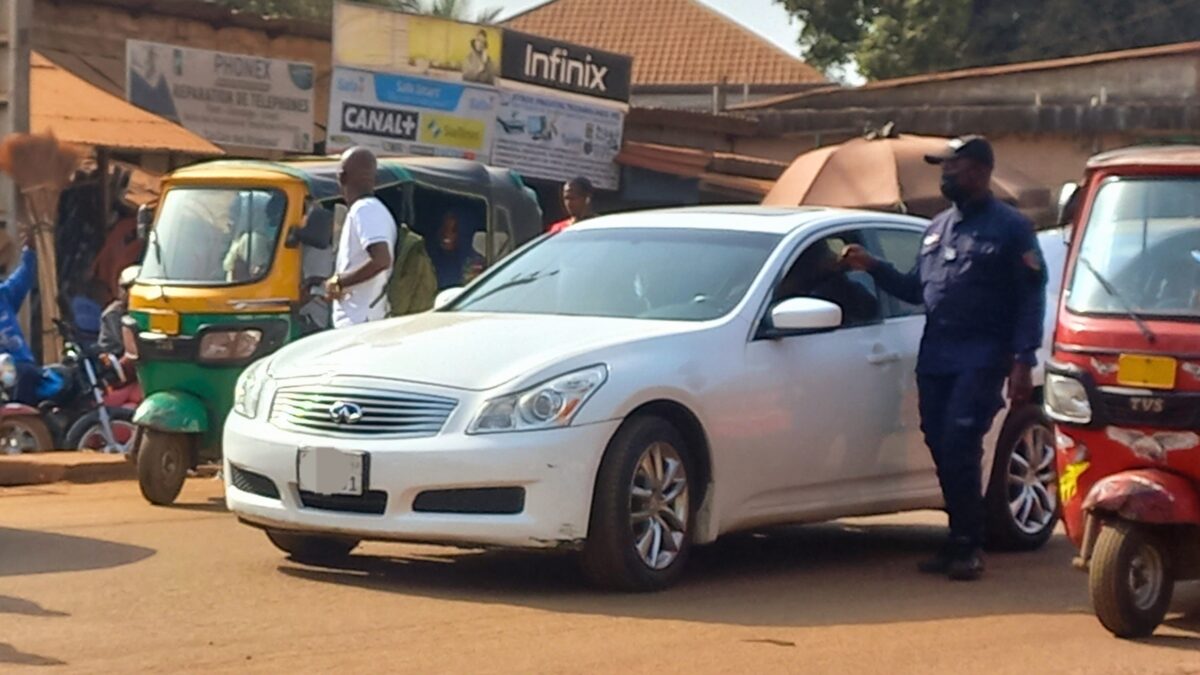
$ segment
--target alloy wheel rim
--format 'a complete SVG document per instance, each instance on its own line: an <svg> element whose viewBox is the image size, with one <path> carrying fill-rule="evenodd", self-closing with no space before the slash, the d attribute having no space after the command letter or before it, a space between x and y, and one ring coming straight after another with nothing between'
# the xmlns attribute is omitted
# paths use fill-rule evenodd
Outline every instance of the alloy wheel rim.
<svg viewBox="0 0 1200 675"><path fill-rule="evenodd" d="M646 448L637 462L631 482L630 503L630 522L635 550L643 563L652 570L664 570L673 564L683 549L689 527L689 489L686 468L678 451L668 442L656 442Z"/></svg>
<svg viewBox="0 0 1200 675"><path fill-rule="evenodd" d="M1144 611L1152 608L1158 600L1163 586L1165 574L1165 567L1162 557L1157 548L1149 544L1143 544L1131 559L1128 578L1128 584L1132 599L1137 608Z"/></svg>
<svg viewBox="0 0 1200 675"><path fill-rule="evenodd" d="M81 440L79 450L102 452L108 452L114 454L129 454L137 426L129 422L113 420L111 424L117 444L116 448L108 448L103 432L98 425L92 428ZM122 442L118 430L123 430L126 440Z"/></svg>
<svg viewBox="0 0 1200 675"><path fill-rule="evenodd" d="M1053 524L1058 505L1057 484L1054 450L1051 431L1039 424L1028 427L1019 439L1011 455L1007 479L1009 506L1015 524L1020 531L1029 535L1036 535Z"/></svg>

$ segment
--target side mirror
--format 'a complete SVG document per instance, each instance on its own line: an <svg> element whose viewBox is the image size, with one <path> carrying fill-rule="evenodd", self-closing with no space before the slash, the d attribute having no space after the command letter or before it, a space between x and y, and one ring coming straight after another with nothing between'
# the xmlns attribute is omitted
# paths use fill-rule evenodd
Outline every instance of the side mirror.
<svg viewBox="0 0 1200 675"><path fill-rule="evenodd" d="M774 330L782 332L812 332L836 329L841 326L843 318L842 310L838 305L824 300L801 297L782 301L771 309L771 319Z"/></svg>
<svg viewBox="0 0 1200 675"><path fill-rule="evenodd" d="M315 206L306 214L304 224L298 228L293 228L290 234L288 243L293 246L299 244L322 250L329 249L332 245L334 218L334 212L330 209L320 206Z"/></svg>
<svg viewBox="0 0 1200 675"><path fill-rule="evenodd" d="M443 290L436 296L433 309L438 310L454 302L457 298L461 296L465 289L461 287L454 287Z"/></svg>
<svg viewBox="0 0 1200 675"><path fill-rule="evenodd" d="M1080 193L1080 186L1076 183L1070 182L1064 184L1060 190L1058 201L1058 209L1057 224L1061 226L1069 225L1073 222L1078 206L1078 201Z"/></svg>
<svg viewBox="0 0 1200 675"><path fill-rule="evenodd" d="M138 209L136 217L136 225L138 238L142 240L147 239L155 217L155 211L153 207L143 204Z"/></svg>
<svg viewBox="0 0 1200 675"><path fill-rule="evenodd" d="M123 269L119 276L119 285L123 287L128 287L134 284L140 274L141 269L141 265L132 265Z"/></svg>

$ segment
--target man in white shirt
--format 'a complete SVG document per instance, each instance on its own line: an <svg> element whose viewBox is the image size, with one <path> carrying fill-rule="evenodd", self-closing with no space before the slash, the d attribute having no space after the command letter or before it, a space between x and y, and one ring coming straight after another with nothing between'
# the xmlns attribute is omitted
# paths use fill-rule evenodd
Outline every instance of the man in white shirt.
<svg viewBox="0 0 1200 675"><path fill-rule="evenodd" d="M342 229L337 250L335 274L326 281L325 289L332 302L333 325L340 328L385 318L388 313L386 298L382 299L390 274L397 235L397 227L394 219L386 207L374 194L377 166L377 160L369 149L358 147L346 151L341 158L338 175L339 184L349 211Z"/></svg>

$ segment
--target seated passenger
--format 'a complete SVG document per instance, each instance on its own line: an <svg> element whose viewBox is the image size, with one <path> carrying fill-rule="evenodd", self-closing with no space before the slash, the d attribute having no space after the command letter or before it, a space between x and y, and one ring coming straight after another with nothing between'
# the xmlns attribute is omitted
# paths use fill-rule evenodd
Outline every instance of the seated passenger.
<svg viewBox="0 0 1200 675"><path fill-rule="evenodd" d="M466 224L458 211L450 210L445 213L436 237L430 249L430 256L436 273L438 290L463 286L475 277L483 269L483 259L473 248L473 240L476 229Z"/></svg>
<svg viewBox="0 0 1200 675"><path fill-rule="evenodd" d="M821 241L808 248L793 265L777 289L775 302L798 297L812 297L832 302L843 309L843 326L859 325L873 321L879 316L879 302L869 289L849 278L841 265L838 255L831 249L826 241Z"/></svg>

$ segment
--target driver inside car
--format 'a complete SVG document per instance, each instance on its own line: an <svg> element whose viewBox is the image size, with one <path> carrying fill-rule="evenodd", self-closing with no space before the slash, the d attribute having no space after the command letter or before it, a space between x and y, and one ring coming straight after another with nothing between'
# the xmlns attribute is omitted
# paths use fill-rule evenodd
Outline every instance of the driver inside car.
<svg viewBox="0 0 1200 675"><path fill-rule="evenodd" d="M775 302L801 297L811 297L834 303L843 309L843 326L861 325L875 320L879 314L879 304L874 294L861 284L851 279L841 263L839 254L832 249L828 239L817 242L804 251L793 265L777 288Z"/></svg>

